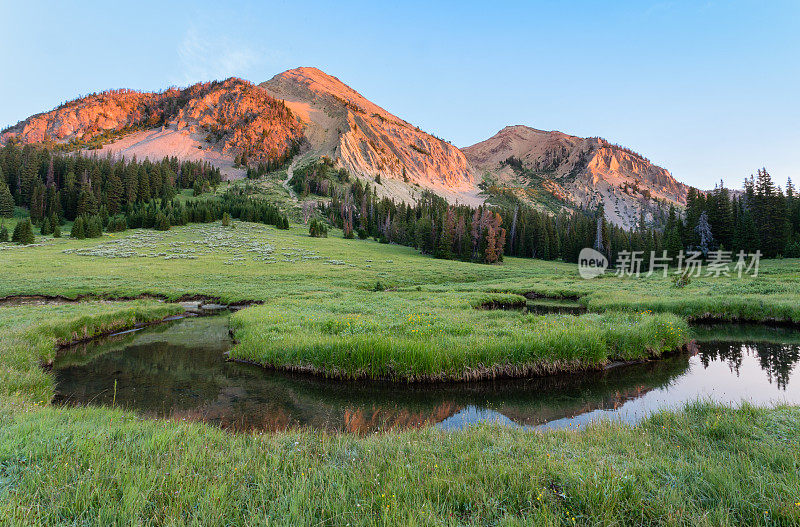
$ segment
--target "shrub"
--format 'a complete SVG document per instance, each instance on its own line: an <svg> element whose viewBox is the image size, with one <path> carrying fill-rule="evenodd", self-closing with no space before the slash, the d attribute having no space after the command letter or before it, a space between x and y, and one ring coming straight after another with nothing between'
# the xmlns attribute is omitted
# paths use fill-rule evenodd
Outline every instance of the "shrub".
<svg viewBox="0 0 800 527"><path fill-rule="evenodd" d="M684 271L682 274L674 276L672 280L674 286L678 288L682 288L691 283L691 277L689 271Z"/></svg>

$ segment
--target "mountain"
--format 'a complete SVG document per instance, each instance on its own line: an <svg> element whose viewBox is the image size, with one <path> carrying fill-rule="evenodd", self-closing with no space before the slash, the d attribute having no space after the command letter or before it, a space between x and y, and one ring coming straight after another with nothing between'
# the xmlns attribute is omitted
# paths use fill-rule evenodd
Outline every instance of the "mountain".
<svg viewBox="0 0 800 527"><path fill-rule="evenodd" d="M315 68L301 67L283 72L258 85L237 78L198 84L183 89L171 88L161 92L109 91L78 98L47 112L37 114L0 133L0 142L44 143L71 150L91 150L129 157L160 159L169 155L188 160L205 160L219 167L227 178L234 179L246 175L242 165L276 167L293 157L292 164L298 166L324 157L353 175L369 181L379 194L411 203L427 188L451 201L475 205L499 199L509 193L540 208L553 211L595 206L602 201L609 221L622 226L636 226L642 213L649 221L658 221L666 204L684 205L688 187L676 181L669 172L630 150L597 138L585 138L511 125L483 142L461 149L418 128L373 103L336 78Z"/></svg>
<svg viewBox="0 0 800 527"><path fill-rule="evenodd" d="M449 143L424 132L373 103L339 80L315 68L301 67L281 73L260 85L271 95L282 100L306 125L306 133L313 157L326 156L351 173L372 179L380 173L383 187L378 191L406 201L418 193L416 186L431 189L453 201L480 203L474 173L463 152Z"/></svg>
<svg viewBox="0 0 800 527"><path fill-rule="evenodd" d="M506 127L491 138L462 150L472 165L495 189L506 190L535 203L548 203L556 208L595 207L602 200L608 220L616 224L629 227L638 224L641 212L652 221L662 208L659 204L685 206L688 187L678 181L665 169L655 165L635 152L597 137L583 138L569 135L556 131L545 131L518 125Z"/></svg>
<svg viewBox="0 0 800 527"><path fill-rule="evenodd" d="M251 83L235 77L220 82L199 83L184 89L171 88L163 92L138 92L130 90L115 90L94 94L65 103L51 111L35 115L3 131L0 138L4 142L14 138L23 143L55 143L74 149L99 149L102 154L109 152L129 157L160 159L168 155L191 160L207 160L220 167L230 177L242 176L245 171L234 169L234 158L245 154L250 162L256 163L288 158L302 138L303 126L282 103Z"/></svg>

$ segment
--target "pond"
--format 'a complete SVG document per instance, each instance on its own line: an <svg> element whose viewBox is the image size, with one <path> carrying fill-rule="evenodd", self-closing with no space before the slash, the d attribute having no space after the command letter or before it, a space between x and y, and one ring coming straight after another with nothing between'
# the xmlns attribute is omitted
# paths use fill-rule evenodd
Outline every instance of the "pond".
<svg viewBox="0 0 800 527"><path fill-rule="evenodd" d="M695 327L699 350L696 355L680 354L657 361L593 372L526 379L465 383L408 385L382 382L350 382L326 380L312 376L271 371L259 367L226 361L224 354L231 346L226 316L191 317L114 336L74 347L54 363L57 405L112 405L133 410L144 416L206 422L237 431L274 431L297 427L363 433L390 429L434 426L452 430L486 421L508 426L544 429L583 426L595 419L608 418L634 423L661 408L677 408L689 401L700 399L734 404L745 399L759 405L780 402L800 404L800 332L742 325Z"/></svg>

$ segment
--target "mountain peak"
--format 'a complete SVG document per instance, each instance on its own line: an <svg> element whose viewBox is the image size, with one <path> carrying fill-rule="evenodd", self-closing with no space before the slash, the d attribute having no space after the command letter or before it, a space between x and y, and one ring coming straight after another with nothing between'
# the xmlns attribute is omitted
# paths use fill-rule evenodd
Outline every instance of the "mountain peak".
<svg viewBox="0 0 800 527"><path fill-rule="evenodd" d="M659 213L658 202L685 205L687 187L676 181L668 171L651 163L641 155L597 137L583 138L556 131L544 131L522 125L506 126L491 138L463 149L469 161L480 173L488 176L496 185L517 193L524 199L532 192L549 195L542 202L552 202L552 197L565 206L591 208L603 200L606 216L611 222L627 227L635 226L642 214L652 219Z"/></svg>
<svg viewBox="0 0 800 527"><path fill-rule="evenodd" d="M297 92L307 90L306 98L311 94L317 97L325 96L332 97L348 106L355 111L368 114L377 114L385 118L402 121L367 99L355 90L335 76L330 75L315 67L300 67L288 70L276 75L271 79L260 85L277 96L283 92L292 92L297 96Z"/></svg>
<svg viewBox="0 0 800 527"><path fill-rule="evenodd" d="M301 67L282 72L259 86L272 96L283 100L287 107L306 124L305 134L311 147L310 157L326 156L354 175L372 179L380 174L385 182L377 190L391 197L407 201L413 200L419 192L415 185L433 189L449 199L476 204L480 202L471 167L461 151L449 143L426 133L370 101L337 78L313 67Z"/></svg>

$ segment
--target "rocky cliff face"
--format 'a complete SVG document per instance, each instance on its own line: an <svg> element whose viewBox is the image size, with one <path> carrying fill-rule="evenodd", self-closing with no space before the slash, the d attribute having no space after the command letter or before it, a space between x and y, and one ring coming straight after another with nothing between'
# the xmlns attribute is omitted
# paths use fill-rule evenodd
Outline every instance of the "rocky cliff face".
<svg viewBox="0 0 800 527"><path fill-rule="evenodd" d="M477 194L473 170L462 152L451 144L426 133L371 102L337 79L315 68L297 68L280 74L260 85L274 97L284 100L287 106L307 125L306 134L314 154L328 156L339 166L356 175L372 179L379 174L389 188L380 189L401 198L412 192L414 183L457 198L460 192L462 202Z"/></svg>
<svg viewBox="0 0 800 527"><path fill-rule="evenodd" d="M75 147L96 147L119 140L130 134L154 129L171 130L198 142L199 149L215 150L231 157L244 154L253 162L265 161L287 155L292 146L301 139L303 126L280 101L271 97L263 90L244 80L232 78L225 81L197 84L181 90L172 88L160 93L145 93L126 90L109 91L84 97L65 104L51 111L35 115L2 132L2 140L16 139L24 143L38 143L43 142L70 143ZM166 147L162 155L174 155Z"/></svg>
<svg viewBox="0 0 800 527"><path fill-rule="evenodd" d="M609 220L616 224L629 227L637 224L642 213L652 220L657 201L685 205L688 187L675 180L669 172L630 150L610 143L600 138L582 138L553 131L544 131L522 126L509 126L491 138L462 150L481 175L486 174L497 185L512 191L524 191L532 186L539 187L557 199L574 206L594 207L602 200Z"/></svg>

